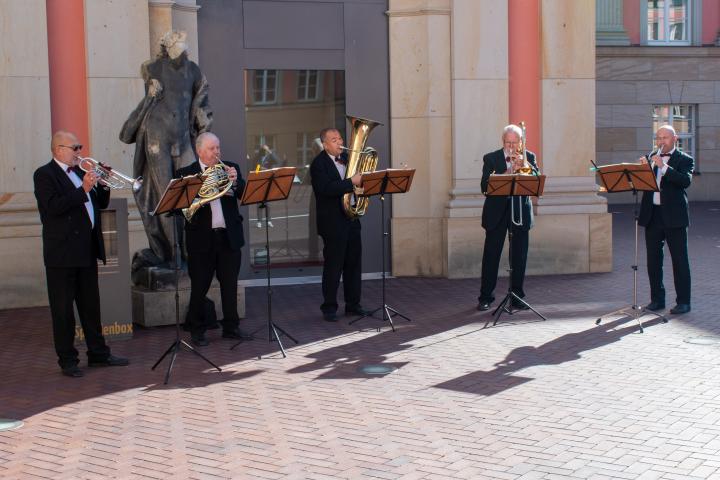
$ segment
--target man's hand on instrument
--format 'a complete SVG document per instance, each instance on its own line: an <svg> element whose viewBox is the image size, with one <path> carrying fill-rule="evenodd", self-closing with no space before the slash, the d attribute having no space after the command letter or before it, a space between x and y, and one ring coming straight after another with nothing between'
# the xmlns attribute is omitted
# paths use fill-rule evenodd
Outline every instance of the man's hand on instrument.
<svg viewBox="0 0 720 480"><path fill-rule="evenodd" d="M351 181L354 187L355 186L359 186L361 183L361 173L357 173L351 177Z"/></svg>
<svg viewBox="0 0 720 480"><path fill-rule="evenodd" d="M234 167L230 167L226 166L225 169L228 175L229 180L234 184L236 183L237 177L237 171Z"/></svg>
<svg viewBox="0 0 720 480"><path fill-rule="evenodd" d="M90 171L85 174L83 178L82 184L82 188L88 193L96 184L99 178L94 172Z"/></svg>
<svg viewBox="0 0 720 480"><path fill-rule="evenodd" d="M640 158L639 156L637 163L642 164L644 164L648 162L647 158L643 156L641 156Z"/></svg>
<svg viewBox="0 0 720 480"><path fill-rule="evenodd" d="M663 168L664 164L664 163L661 156L660 155L656 155L652 157L652 160L653 164L659 168Z"/></svg>

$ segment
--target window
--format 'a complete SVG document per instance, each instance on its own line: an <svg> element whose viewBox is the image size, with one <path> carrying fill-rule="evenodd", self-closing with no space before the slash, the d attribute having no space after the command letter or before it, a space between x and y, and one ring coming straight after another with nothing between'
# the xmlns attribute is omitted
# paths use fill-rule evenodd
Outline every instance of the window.
<svg viewBox="0 0 720 480"><path fill-rule="evenodd" d="M655 133L660 126L667 124L671 125L675 128L678 139L677 147L695 158L695 127L696 129L695 114L696 110L695 105L655 105L653 108L653 139Z"/></svg>
<svg viewBox="0 0 720 480"><path fill-rule="evenodd" d="M345 71L300 69L277 70L248 69L244 71L245 97L245 151L241 153L247 160L247 169L254 169L259 165L264 169L291 166L297 167L296 175L287 199L269 204L270 221L266 224L271 244L269 267L275 269L289 269L300 272L307 268L322 265L322 245L317 234L313 195L309 172L309 165L322 148L319 144L319 132L328 126L345 130ZM265 276L264 269L268 261L264 215L265 211L251 205L246 211L250 226L247 239L250 252L249 264L253 275Z"/></svg>
<svg viewBox="0 0 720 480"><path fill-rule="evenodd" d="M689 45L692 39L690 34L691 20L690 9L692 0L647 0L647 43L650 45Z"/></svg>
<svg viewBox="0 0 720 480"><path fill-rule="evenodd" d="M272 104L277 102L277 89L278 83L277 74L277 70L254 70L254 76L252 98L254 104Z"/></svg>
<svg viewBox="0 0 720 480"><path fill-rule="evenodd" d="M319 87L319 81L320 77L317 70L301 70L298 72L297 101L313 101L318 99Z"/></svg>

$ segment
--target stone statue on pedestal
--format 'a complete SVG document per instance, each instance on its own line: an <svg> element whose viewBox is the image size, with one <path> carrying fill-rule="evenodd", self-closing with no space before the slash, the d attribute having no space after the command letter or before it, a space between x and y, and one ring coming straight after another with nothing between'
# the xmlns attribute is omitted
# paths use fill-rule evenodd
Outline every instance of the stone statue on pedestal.
<svg viewBox="0 0 720 480"><path fill-rule="evenodd" d="M145 96L124 123L119 136L122 142L136 145L133 166L133 177L143 176L143 188L135 194L135 200L143 222L150 248L135 253L132 263L133 281L137 282L146 275L137 272L146 267L171 267L173 258L173 219L166 216L151 216L167 185L173 177L174 171L195 161L194 140L200 133L211 130L212 116L208 96L208 83L197 64L188 59L185 32L171 31L164 35L161 41L161 53L155 58L142 64L141 73L145 83Z"/></svg>

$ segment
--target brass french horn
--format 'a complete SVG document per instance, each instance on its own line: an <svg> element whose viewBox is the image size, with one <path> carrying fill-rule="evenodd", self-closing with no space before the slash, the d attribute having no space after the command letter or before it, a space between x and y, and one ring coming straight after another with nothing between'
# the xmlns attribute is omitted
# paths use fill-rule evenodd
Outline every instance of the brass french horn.
<svg viewBox="0 0 720 480"><path fill-rule="evenodd" d="M226 166L217 155L218 163L205 169L201 176L203 183L196 197L190 206L182 210L183 214L188 221L191 221L195 213L204 205L226 194L233 185L225 169Z"/></svg>

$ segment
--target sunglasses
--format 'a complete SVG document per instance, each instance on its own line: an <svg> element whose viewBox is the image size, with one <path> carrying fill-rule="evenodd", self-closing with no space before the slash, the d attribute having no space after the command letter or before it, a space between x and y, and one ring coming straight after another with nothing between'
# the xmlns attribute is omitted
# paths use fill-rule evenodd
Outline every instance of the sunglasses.
<svg viewBox="0 0 720 480"><path fill-rule="evenodd" d="M83 146L84 145L79 144L75 144L70 146L68 145L58 145L58 146L72 149L73 151L78 152L82 150Z"/></svg>

